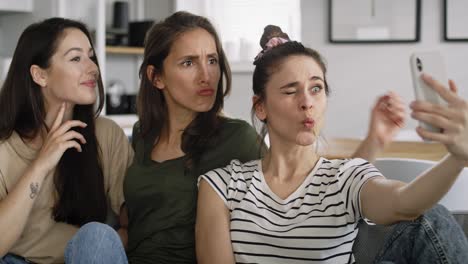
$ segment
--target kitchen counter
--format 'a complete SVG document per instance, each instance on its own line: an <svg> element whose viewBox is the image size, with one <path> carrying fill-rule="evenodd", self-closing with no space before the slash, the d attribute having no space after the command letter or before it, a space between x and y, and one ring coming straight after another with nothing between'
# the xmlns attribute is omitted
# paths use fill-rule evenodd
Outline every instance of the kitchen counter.
<svg viewBox="0 0 468 264"><path fill-rule="evenodd" d="M438 161L448 153L445 147L441 143L436 143L417 141L393 141L382 153L377 156L380 157L391 157L408 158L429 160ZM319 152L327 158L350 158L361 142L361 139L337 138L332 139L328 139L326 143L320 142Z"/></svg>

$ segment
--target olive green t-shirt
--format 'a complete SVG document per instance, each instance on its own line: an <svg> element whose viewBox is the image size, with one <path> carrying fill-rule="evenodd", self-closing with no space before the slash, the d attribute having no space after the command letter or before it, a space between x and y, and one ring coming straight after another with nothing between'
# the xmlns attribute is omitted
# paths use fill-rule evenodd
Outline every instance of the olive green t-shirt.
<svg viewBox="0 0 468 264"><path fill-rule="evenodd" d="M243 162L260 158L260 149L256 131L249 124L244 121L233 119L224 119L215 146L206 150L196 168L190 171L184 168L186 158L182 157L162 162L151 161L151 154L154 138L143 139L139 134L138 123L134 126L133 137L133 144L135 152L134 163L129 167L124 183L124 193L129 216L128 237L128 257L130 263L146 263L150 264L167 263L196 263L194 230L196 214L197 198L197 179L199 175L213 169L226 166L232 159L237 159Z"/></svg>

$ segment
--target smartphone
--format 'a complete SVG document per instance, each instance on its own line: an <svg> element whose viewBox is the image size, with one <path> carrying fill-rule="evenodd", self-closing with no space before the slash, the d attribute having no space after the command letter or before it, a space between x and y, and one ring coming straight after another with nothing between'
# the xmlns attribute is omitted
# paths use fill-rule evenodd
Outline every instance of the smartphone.
<svg viewBox="0 0 468 264"><path fill-rule="evenodd" d="M421 74L424 73L429 75L436 80L446 86L448 86L448 77L447 79L445 64L443 56L438 51L429 51L427 52L419 52L413 53L410 57L410 63L415 94L417 100L427 101L436 104L445 105L447 104L436 91L424 82L421 78ZM420 126L427 130L434 132L441 132L441 129L428 124L424 122L420 122Z"/></svg>

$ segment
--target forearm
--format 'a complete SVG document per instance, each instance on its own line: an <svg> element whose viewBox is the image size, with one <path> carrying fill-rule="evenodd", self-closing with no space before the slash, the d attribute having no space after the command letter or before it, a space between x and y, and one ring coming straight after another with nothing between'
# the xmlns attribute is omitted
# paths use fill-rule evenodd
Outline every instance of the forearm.
<svg viewBox="0 0 468 264"><path fill-rule="evenodd" d="M358 147L354 153L352 157L355 158L362 158L370 162L374 162L377 156L384 148L385 147L377 138L372 136L373 135L368 135L361 143Z"/></svg>
<svg viewBox="0 0 468 264"><path fill-rule="evenodd" d="M126 203L122 204L120 211L119 218L120 227L118 231L117 231L122 242L124 249L127 249L128 241L128 211L125 204Z"/></svg>
<svg viewBox="0 0 468 264"><path fill-rule="evenodd" d="M441 160L441 162L428 171L424 173L408 184L401 187L398 191L398 198L397 209L404 214L421 214L432 207L448 192L460 173L464 166L465 162L458 160L450 154Z"/></svg>
<svg viewBox="0 0 468 264"><path fill-rule="evenodd" d="M128 232L127 228L125 228L121 227L117 232L120 238L122 243L125 250L127 250L128 242Z"/></svg>
<svg viewBox="0 0 468 264"><path fill-rule="evenodd" d="M27 170L8 195L4 199L0 201L0 235L0 256L4 256L11 248L18 239L22 233L33 205L40 190L46 173L33 164Z"/></svg>

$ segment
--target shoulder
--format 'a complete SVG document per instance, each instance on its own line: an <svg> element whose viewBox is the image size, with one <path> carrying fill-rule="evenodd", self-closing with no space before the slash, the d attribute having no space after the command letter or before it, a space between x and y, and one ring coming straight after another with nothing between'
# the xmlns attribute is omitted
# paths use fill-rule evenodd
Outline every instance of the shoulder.
<svg viewBox="0 0 468 264"><path fill-rule="evenodd" d="M128 139L123 130L116 122L108 118L100 116L101 117L96 118L95 123L95 129L96 137L102 148L105 148L120 145L123 143L129 143Z"/></svg>
<svg viewBox="0 0 468 264"><path fill-rule="evenodd" d="M345 159L341 160L343 161L340 167L342 171L346 170L359 168L363 168L374 167L370 162L361 158L354 158L350 159Z"/></svg>
<svg viewBox="0 0 468 264"><path fill-rule="evenodd" d="M336 174L338 178L345 179L350 177L355 178L359 176L359 178L371 176L380 175L379 171L375 167L374 165L366 160L359 158L354 158L352 159L344 159L324 160L324 166L322 167L327 167L334 168Z"/></svg>
<svg viewBox="0 0 468 264"><path fill-rule="evenodd" d="M226 129L243 129L252 128L252 127L249 123L244 120L240 119L230 118L224 117L222 120L222 126Z"/></svg>
<svg viewBox="0 0 468 264"><path fill-rule="evenodd" d="M257 133L255 129L247 122L241 119L223 118L222 123L220 129L220 134L222 139L226 140L230 139L231 140L244 140L257 139Z"/></svg>
<svg viewBox="0 0 468 264"><path fill-rule="evenodd" d="M198 180L204 179L218 194L224 201L228 206L228 201L238 192L245 194L251 183L255 173L258 169L258 160L255 160L244 163L238 160L232 160L227 166L220 168L214 169L200 176Z"/></svg>
<svg viewBox="0 0 468 264"><path fill-rule="evenodd" d="M97 132L102 132L118 130L122 131L122 128L114 121L108 118L101 116L100 116L96 118L95 123L95 127Z"/></svg>
<svg viewBox="0 0 468 264"><path fill-rule="evenodd" d="M229 182L233 181L235 182L241 179L246 180L252 177L254 172L258 170L258 164L259 160L254 160L247 162L243 163L237 159L234 159L226 166L209 171L201 176L204 178L208 178L214 180L218 180L218 179L223 181L224 185L229 185Z"/></svg>
<svg viewBox="0 0 468 264"><path fill-rule="evenodd" d="M222 134L229 134L236 133L234 134L243 133L255 132L255 130L249 123L244 120L238 119L228 118L224 118L222 119L221 130Z"/></svg>

